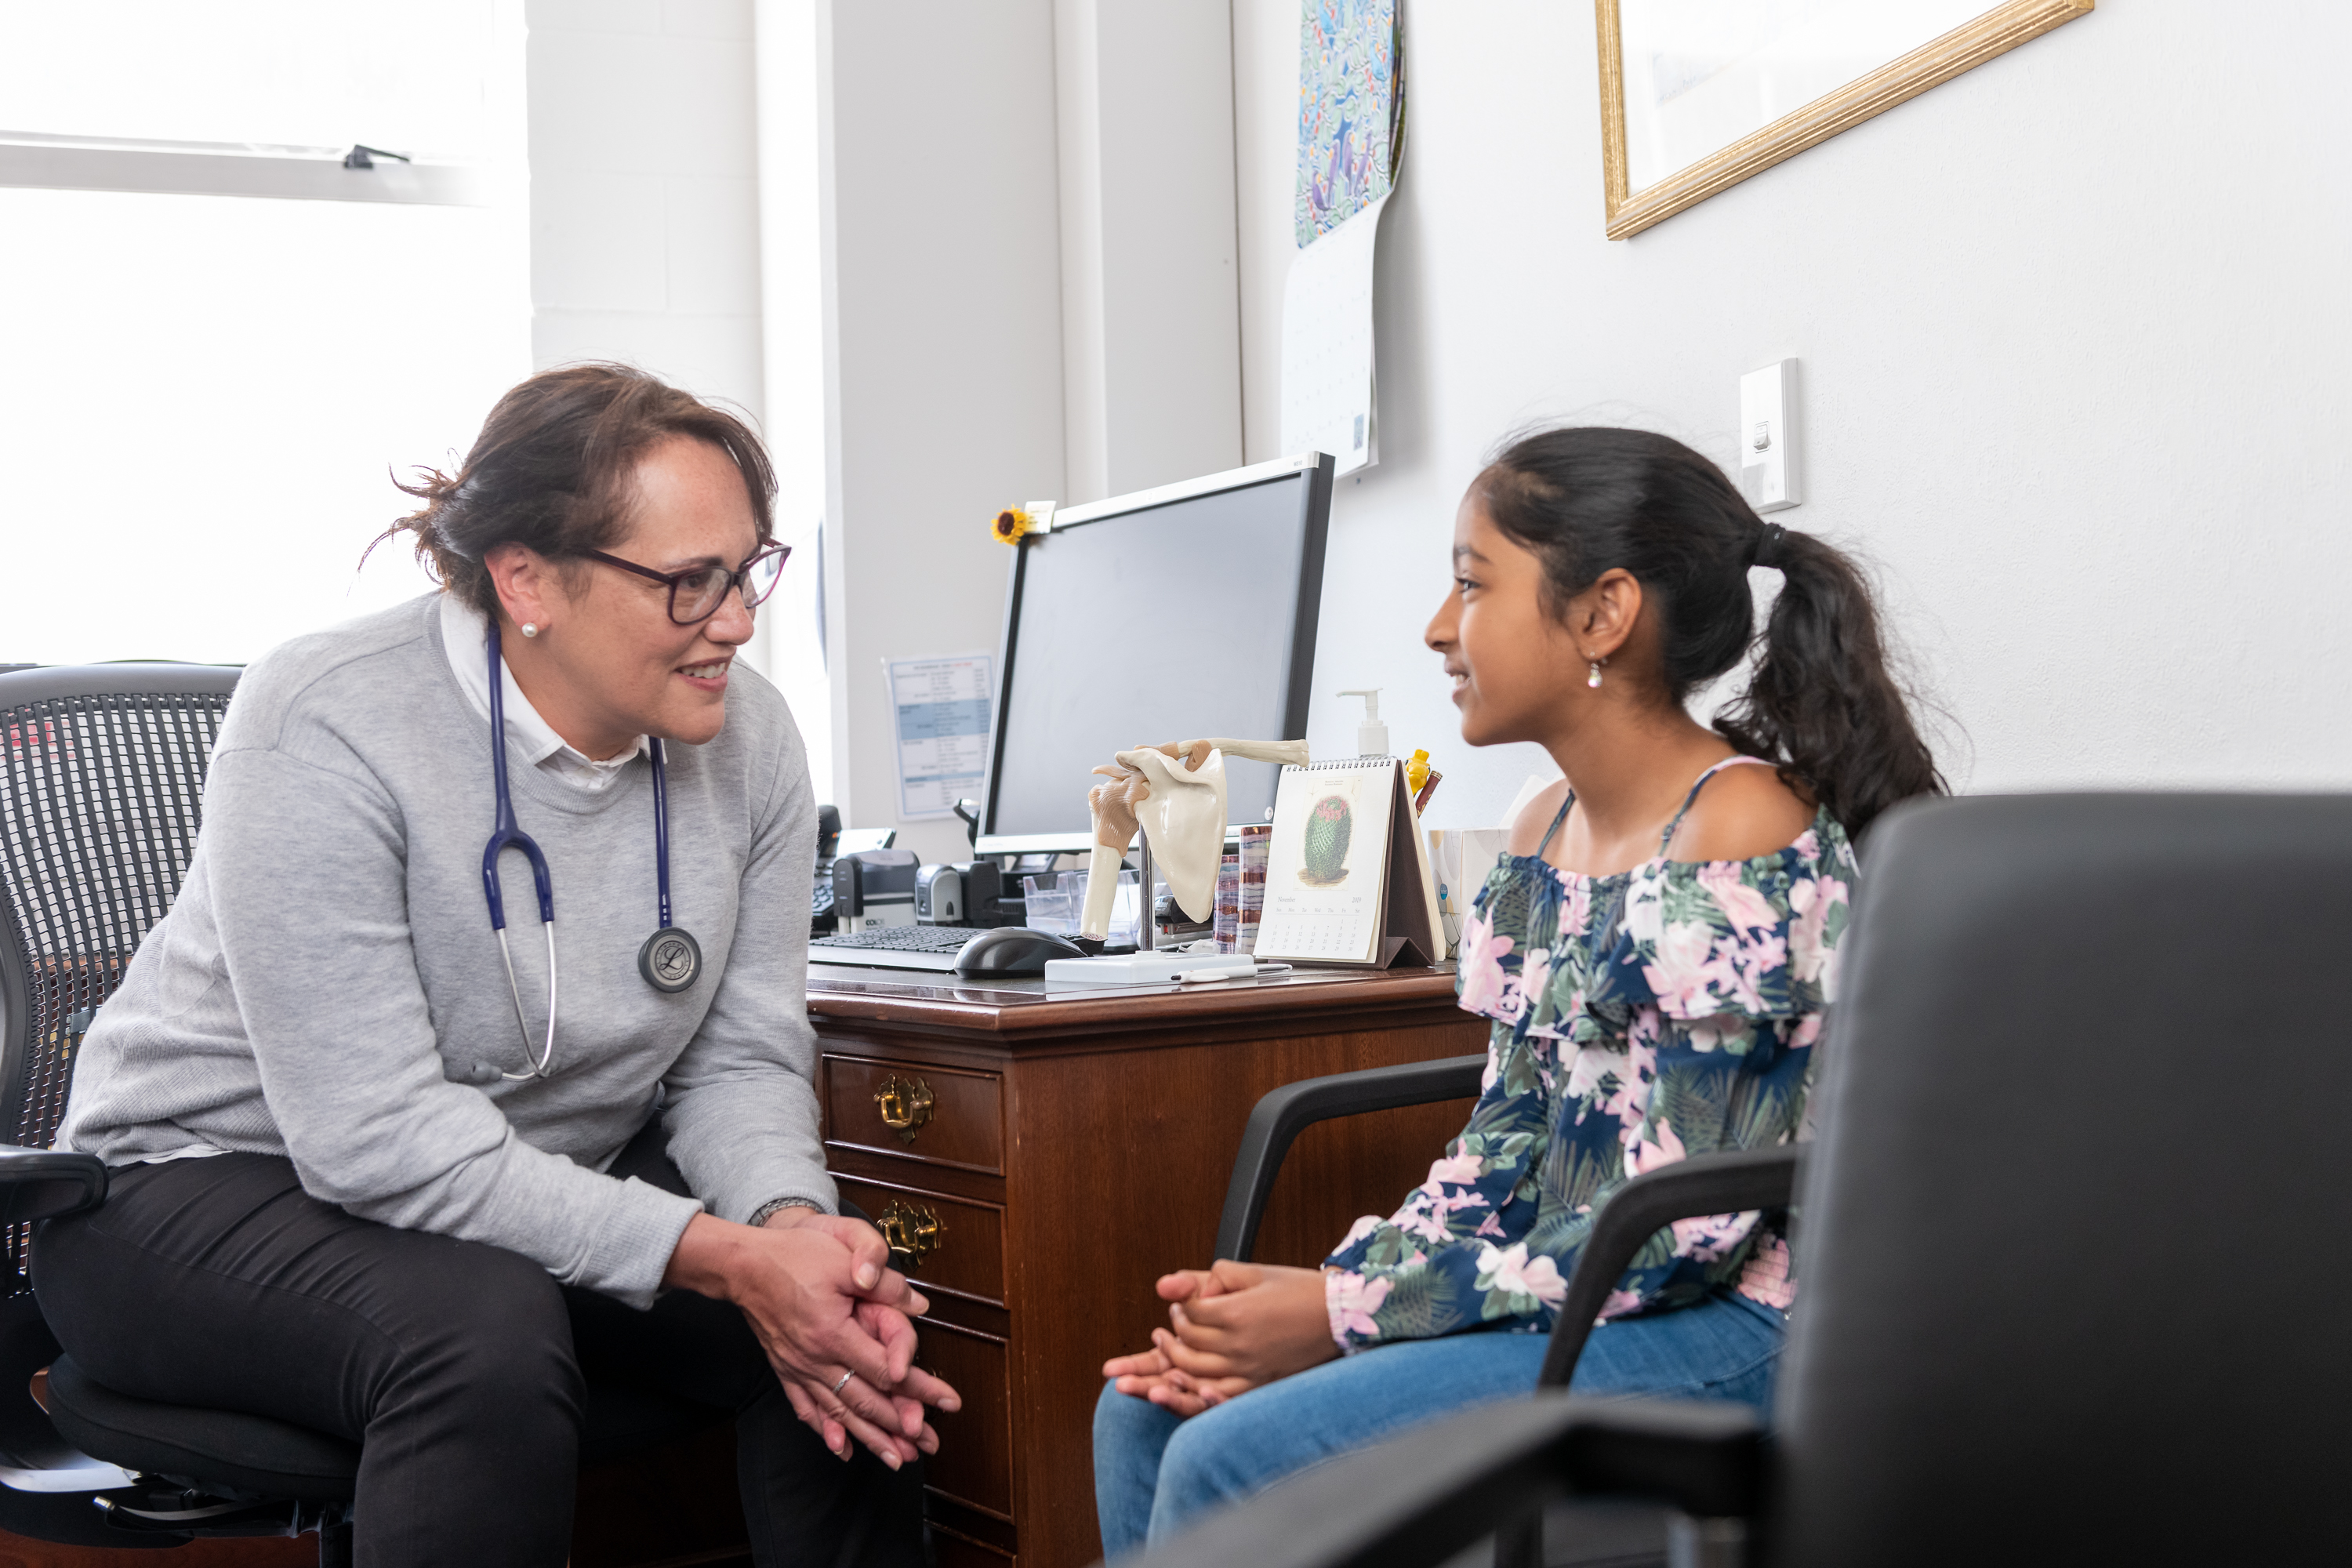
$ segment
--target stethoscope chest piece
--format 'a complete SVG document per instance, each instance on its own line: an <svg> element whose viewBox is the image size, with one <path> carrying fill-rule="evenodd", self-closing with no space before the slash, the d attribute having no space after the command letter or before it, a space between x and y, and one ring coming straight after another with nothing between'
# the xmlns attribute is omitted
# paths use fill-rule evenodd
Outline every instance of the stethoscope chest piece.
<svg viewBox="0 0 2352 1568"><path fill-rule="evenodd" d="M636 962L642 977L653 989L667 994L676 994L690 988L698 978L702 964L702 956L697 940L684 929L672 926L656 931L641 947Z"/></svg>

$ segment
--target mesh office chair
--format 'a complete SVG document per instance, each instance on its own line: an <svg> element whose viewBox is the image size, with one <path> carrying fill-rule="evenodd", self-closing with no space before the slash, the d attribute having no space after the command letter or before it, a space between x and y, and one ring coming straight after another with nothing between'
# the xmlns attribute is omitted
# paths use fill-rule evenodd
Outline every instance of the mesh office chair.
<svg viewBox="0 0 2352 1568"><path fill-rule="evenodd" d="M65 1356L40 1313L25 1272L30 1223L102 1204L107 1172L93 1155L47 1151L66 1105L76 1050L96 1011L120 982L134 950L175 899L194 847L208 758L239 670L163 663L0 671L0 1126L16 1135L0 1152L0 1224L6 1224L6 1267L0 1270L0 1530L54 1542L117 1547L176 1546L198 1535L320 1534L320 1563L339 1568L352 1561L350 1507L361 1449L350 1441L263 1417L133 1399L95 1383ZM723 1421L727 1415L643 1391L591 1383L582 1444L583 1465L600 1463ZM27 1389L44 1368L46 1411Z"/></svg>
<svg viewBox="0 0 2352 1568"><path fill-rule="evenodd" d="M61 1355L31 1293L26 1270L30 1222L79 1211L103 1202L107 1173L94 1156L46 1151L66 1107L75 1053L98 1008L119 984L136 947L176 898L194 847L208 757L239 670L169 663L26 669L0 674L0 1121L15 1137L0 1153L0 1217L10 1221L0 1291L0 1528L55 1542L110 1546L175 1546L197 1535L320 1532L322 1563L350 1562L349 1503L359 1455L356 1445L261 1417L134 1401L94 1383ZM45 1410L30 1387L43 1368Z"/></svg>
<svg viewBox="0 0 2352 1568"><path fill-rule="evenodd" d="M2087 1562L2341 1562L2352 1557L2352 1517L2329 1502L2344 1469L2338 1401L2352 1400L2352 1343L2337 1316L2352 1271L2341 1238L2352 1226L2343 1135L2352 1070L2337 976L2352 937L2352 796L2084 795L1958 800L1906 806L1874 830L1830 1038L1820 1122L1799 1192L1801 1288L1769 1438L1743 1407L1664 1401L1595 1402L1553 1393L1480 1410L1326 1467L1213 1520L1141 1561L1159 1568L1247 1561L1275 1568L1431 1563L1560 1495L1649 1495L1708 1521L1680 1542L1691 1563L2067 1565Z"/></svg>

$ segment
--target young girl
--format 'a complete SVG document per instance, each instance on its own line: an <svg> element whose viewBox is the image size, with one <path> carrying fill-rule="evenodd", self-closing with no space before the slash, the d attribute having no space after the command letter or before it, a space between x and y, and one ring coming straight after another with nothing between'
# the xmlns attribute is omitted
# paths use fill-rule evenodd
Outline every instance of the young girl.
<svg viewBox="0 0 2352 1568"><path fill-rule="evenodd" d="M1855 869L1850 839L1891 805L1944 786L1886 666L1869 589L1848 559L1821 540L1759 521L1715 466L1669 437L1632 430L1570 427L1518 439L1477 478L1459 508L1453 542L1455 585L1425 633L1451 676L1467 743L1541 742L1566 776L1525 812L1461 935L1460 1005L1494 1020L1483 1092L1467 1126L1391 1219L1361 1218L1320 1270L1220 1263L1160 1279L1171 1322L1148 1352L1110 1361L1095 1425L1097 1501L1107 1553L1129 1551L1314 1462L1472 1405L1528 1394L1591 1215L1625 1179L1691 1154L1807 1138L1808 1098ZM1710 1397L1766 1405L1796 1279L1787 1240L1751 1213L1680 1221L1649 1243L1621 1279L1571 1384L1584 1394ZM1752 682L1709 730L1685 711L1690 694L1738 664L1752 642L1751 567L1781 574Z"/></svg>

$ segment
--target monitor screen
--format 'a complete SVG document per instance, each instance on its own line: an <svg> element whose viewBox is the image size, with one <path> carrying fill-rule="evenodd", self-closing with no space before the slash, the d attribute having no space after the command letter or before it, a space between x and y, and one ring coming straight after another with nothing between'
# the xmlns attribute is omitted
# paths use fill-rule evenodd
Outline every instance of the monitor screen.
<svg viewBox="0 0 2352 1568"><path fill-rule="evenodd" d="M1087 797L1094 767L1132 745L1215 736L1263 740L1303 739L1310 689L1330 489L1331 458L1313 454L1076 509L1020 542L1010 593L981 851L1084 847L1091 837ZM1277 770L1270 763L1227 760L1230 823L1263 823L1274 801Z"/></svg>

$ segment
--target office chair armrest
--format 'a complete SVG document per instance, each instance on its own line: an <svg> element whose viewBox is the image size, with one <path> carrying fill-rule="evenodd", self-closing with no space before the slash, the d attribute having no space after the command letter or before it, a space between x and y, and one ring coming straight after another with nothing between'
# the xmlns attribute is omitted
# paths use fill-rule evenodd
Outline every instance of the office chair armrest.
<svg viewBox="0 0 2352 1568"><path fill-rule="evenodd" d="M1479 1095L1487 1057L1484 1054L1367 1069L1297 1081L1270 1091L1257 1102L1247 1123L1233 1169L1213 1257L1250 1261L1264 1208L1290 1145L1304 1127L1324 1120Z"/></svg>
<svg viewBox="0 0 2352 1568"><path fill-rule="evenodd" d="M73 1215L100 1205L108 1190L108 1169L96 1155L68 1151L38 1150L0 1144L0 1225L24 1223Z"/></svg>
<svg viewBox="0 0 2352 1568"><path fill-rule="evenodd" d="M1538 1380L1538 1387L1566 1387L1583 1345L1608 1297L1636 1254L1654 1234L1678 1218L1787 1207L1790 1200L1803 1145L1791 1143L1764 1149L1696 1155L1632 1179L1603 1202L1574 1264Z"/></svg>
<svg viewBox="0 0 2352 1568"><path fill-rule="evenodd" d="M1365 1568L1437 1563L1566 1494L1614 1493L1654 1497L1700 1518L1752 1515L1760 1494L1762 1423L1747 1405L1694 1401L1599 1401L1543 1391L1527 1401L1484 1405L1370 1449L1321 1465L1201 1524L1136 1561L1136 1568L1217 1568L1242 1562L1271 1568Z"/></svg>

